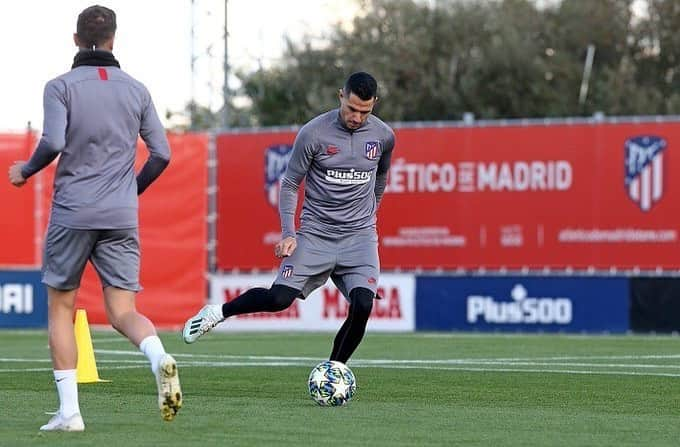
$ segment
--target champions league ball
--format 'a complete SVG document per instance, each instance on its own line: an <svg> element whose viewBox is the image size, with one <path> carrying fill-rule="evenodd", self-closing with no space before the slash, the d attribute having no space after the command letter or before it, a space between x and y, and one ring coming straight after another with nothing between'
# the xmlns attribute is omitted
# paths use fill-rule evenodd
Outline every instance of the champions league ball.
<svg viewBox="0 0 680 447"><path fill-rule="evenodd" d="M351 370L343 363L336 361L324 361L313 368L309 376L308 383L309 394L316 403L321 406L340 406L344 405L351 400L356 391L356 382L355 377Z"/></svg>

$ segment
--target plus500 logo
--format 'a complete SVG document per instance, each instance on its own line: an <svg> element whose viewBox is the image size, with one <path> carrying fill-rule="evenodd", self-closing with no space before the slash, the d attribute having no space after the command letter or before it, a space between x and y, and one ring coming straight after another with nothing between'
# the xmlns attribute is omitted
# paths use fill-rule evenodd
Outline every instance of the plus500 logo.
<svg viewBox="0 0 680 447"><path fill-rule="evenodd" d="M572 320L572 302L569 298L535 297L529 297L526 288L520 284L514 286L511 292L512 301L495 301L493 297L473 295L467 297L467 323L475 323L481 320L487 323L522 324L569 324Z"/></svg>
<svg viewBox="0 0 680 447"><path fill-rule="evenodd" d="M33 312L33 286L29 284L16 284L8 283L6 284L0 284L0 313L4 313L29 314Z"/></svg>

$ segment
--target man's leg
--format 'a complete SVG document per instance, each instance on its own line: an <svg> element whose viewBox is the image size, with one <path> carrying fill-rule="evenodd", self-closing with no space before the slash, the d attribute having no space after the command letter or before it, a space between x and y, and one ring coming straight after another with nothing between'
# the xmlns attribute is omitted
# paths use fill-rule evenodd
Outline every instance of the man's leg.
<svg viewBox="0 0 680 447"><path fill-rule="evenodd" d="M47 290L48 296L48 337L54 372L54 376L60 403L58 412L49 422L40 428L44 431L58 430L63 431L80 431L85 430L79 406L76 370L77 366L77 349L74 331L73 318L75 299L77 289L65 291L58 290L48 286Z"/></svg>
<svg viewBox="0 0 680 447"><path fill-rule="evenodd" d="M167 354L152 322L145 316L137 312L135 304L136 292L107 285L104 289L106 311L109 321L116 330L125 336L146 355L150 362L152 371L156 377L159 398L158 402L163 420L172 421L182 405L182 396L176 363L173 357Z"/></svg>
<svg viewBox="0 0 680 447"><path fill-rule="evenodd" d="M77 290L61 291L48 286L47 288L48 298L48 331L49 343L53 365L56 370L62 370L75 369L77 365L77 349L74 331L74 326L73 319L75 300Z"/></svg>
<svg viewBox="0 0 680 447"><path fill-rule="evenodd" d="M155 328L151 321L143 315L137 312L135 303L137 291L141 288L139 284L140 254L137 229L122 229L120 230L103 230L99 232L91 254L90 259L100 278L103 288L107 317L112 326L146 354L150 361L152 369L156 374L160 358L166 354L162 345L156 334Z"/></svg>
<svg viewBox="0 0 680 447"><path fill-rule="evenodd" d="M217 304L209 304L205 306L194 316L186 322L183 331L183 338L186 343L193 343L201 336L209 331L226 318L236 315L258 312L277 312L288 308L301 293L301 290L284 285L274 284L270 289L260 288L250 289L232 300L221 305Z"/></svg>
<svg viewBox="0 0 680 447"><path fill-rule="evenodd" d="M347 318L335 338L330 359L346 363L358 346L363 338L376 294L378 279L380 275L377 233L372 229L365 229L345 239L338 250L339 256L338 266L330 276L341 291L350 302Z"/></svg>
<svg viewBox="0 0 680 447"><path fill-rule="evenodd" d="M120 333L128 338L135 346L139 347L146 338L153 337L157 337L156 331L154 325L147 317L137 312L135 302L136 296L136 292L110 286L104 287L105 305L108 319L112 326ZM157 354L154 358L149 358L155 373L155 365L157 361L166 351Z"/></svg>
<svg viewBox="0 0 680 447"><path fill-rule="evenodd" d="M74 331L73 319L76 295L84 267L93 243L93 234L86 230L74 230L50 223L46 234L43 257L42 280L47 287L48 301L48 334L50 350L54 369L54 375L60 402L59 411L48 423L39 428L44 431L84 431L84 425L79 409L77 378L77 348Z"/></svg>
<svg viewBox="0 0 680 447"><path fill-rule="evenodd" d="M347 362L362 340L371 312L375 295L373 291L362 287L355 287L350 293L350 304L347 317L335 338L331 355L329 360L339 361L343 363Z"/></svg>
<svg viewBox="0 0 680 447"><path fill-rule="evenodd" d="M173 357L167 354L152 322L136 310L135 300L137 291L141 288L139 284L140 254L138 231L135 227L128 229L112 229L99 231L90 259L98 274L104 289L105 307L109 321L115 329L125 336L147 356L155 376L158 390L158 403L162 418L168 421L173 420L182 403L182 397L176 363Z"/></svg>
<svg viewBox="0 0 680 447"><path fill-rule="evenodd" d="M289 307L298 296L300 296L301 291L285 285L275 284L270 289L260 288L254 288L247 291L233 300L222 304L222 314L224 318L236 315L259 312L279 312Z"/></svg>
<svg viewBox="0 0 680 447"><path fill-rule="evenodd" d="M233 300L223 304L209 304L205 306L195 315L186 321L183 331L183 338L186 343L192 343L225 319L230 316L257 312L275 312L283 310L290 306L298 296L306 296L315 288L325 283L335 264L335 246L323 238L314 235L299 233L297 237L298 246L292 255L282 260L274 284L270 289L260 288L251 289Z"/></svg>

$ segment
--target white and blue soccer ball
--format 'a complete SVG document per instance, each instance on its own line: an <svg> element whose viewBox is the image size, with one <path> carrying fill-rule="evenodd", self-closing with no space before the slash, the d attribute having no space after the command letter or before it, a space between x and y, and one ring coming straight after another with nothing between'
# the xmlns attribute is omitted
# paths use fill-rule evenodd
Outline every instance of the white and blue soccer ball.
<svg viewBox="0 0 680 447"><path fill-rule="evenodd" d="M318 364L312 370L309 376L308 383L309 393L311 397L318 405L325 406L340 406L344 405L351 400L356 391L356 380L352 371L343 363L329 360Z"/></svg>

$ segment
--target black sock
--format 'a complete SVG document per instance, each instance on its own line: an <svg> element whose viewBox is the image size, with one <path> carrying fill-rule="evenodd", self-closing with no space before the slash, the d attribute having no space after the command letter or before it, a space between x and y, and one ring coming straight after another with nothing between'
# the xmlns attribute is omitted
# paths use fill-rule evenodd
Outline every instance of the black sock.
<svg viewBox="0 0 680 447"><path fill-rule="evenodd" d="M224 303L222 307L222 312L225 318L236 315L259 312L277 312L286 309L292 304L296 297L300 295L300 291L290 287L282 285L273 285L270 289L260 288L256 288L250 289L237 297L234 300Z"/></svg>
<svg viewBox="0 0 680 447"><path fill-rule="evenodd" d="M338 360L339 351L340 347L347 336L347 332L349 331L350 321L348 317L339 330L334 340L333 349L329 359L332 360Z"/></svg>
<svg viewBox="0 0 680 447"><path fill-rule="evenodd" d="M347 318L334 339L333 349L329 360L339 361L343 363L347 362L360 343L364 335L367 323L372 309L374 294L368 289L359 287L354 289L350 292L350 304Z"/></svg>

